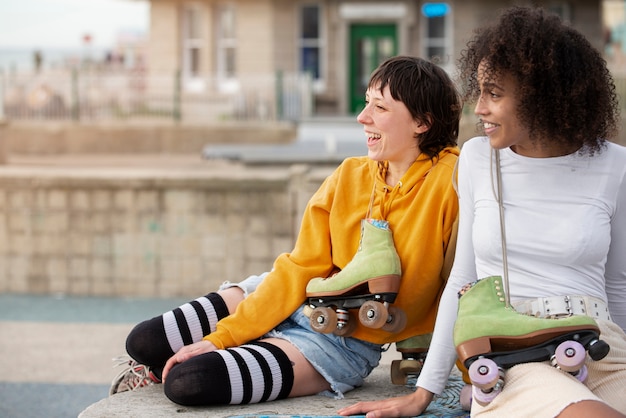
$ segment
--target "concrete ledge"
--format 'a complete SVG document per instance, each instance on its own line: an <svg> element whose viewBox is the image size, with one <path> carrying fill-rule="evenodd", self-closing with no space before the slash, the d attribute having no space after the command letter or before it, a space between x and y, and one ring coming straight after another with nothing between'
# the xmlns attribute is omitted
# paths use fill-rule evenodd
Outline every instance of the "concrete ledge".
<svg viewBox="0 0 626 418"><path fill-rule="evenodd" d="M199 289L215 289L224 281L239 281L244 277L270 269L277 255L292 249L305 205L325 176L316 174L321 168L304 166L250 168L226 162L189 161L189 157L171 161L131 159L114 167L106 165L98 158L81 156L80 162L72 162L66 157L61 161L47 161L45 166L31 159L32 165L14 165L12 155L7 164L0 167L0 292L26 294L58 294L91 296L196 297Z"/></svg>
<svg viewBox="0 0 626 418"><path fill-rule="evenodd" d="M296 140L297 129L294 124L285 122L259 123L246 122L206 124L182 124L158 122L144 123L106 123L42 122L13 122L2 127L2 141L6 142L6 153L42 155L59 154L127 154L150 153L155 154L164 153L169 154L192 153L200 155L202 148L208 144L285 144Z"/></svg>
<svg viewBox="0 0 626 418"><path fill-rule="evenodd" d="M335 416L338 409L362 401L378 400L410 393L411 389L401 386L392 385L390 378L390 365L392 360L401 358L393 348L384 354L380 364L366 380L363 386L347 393L344 399L337 400L324 396L309 396L258 404L211 407L185 407L173 403L165 396L161 385L150 386L131 392L124 392L104 399L90 406L80 414L78 418L113 418L140 417L163 418L183 414L186 418L203 417L229 417L266 416L270 415L308 417L324 415ZM456 385L444 392L446 401L441 403L436 402L420 417L469 417L468 413L463 412L457 402L449 407L445 407L453 396L458 402L458 390ZM455 372L452 377L459 380L459 375Z"/></svg>

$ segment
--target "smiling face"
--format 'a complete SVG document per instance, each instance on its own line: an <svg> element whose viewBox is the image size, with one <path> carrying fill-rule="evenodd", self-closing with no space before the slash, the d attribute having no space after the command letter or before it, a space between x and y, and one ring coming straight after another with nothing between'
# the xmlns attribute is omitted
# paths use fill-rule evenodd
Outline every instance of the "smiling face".
<svg viewBox="0 0 626 418"><path fill-rule="evenodd" d="M489 138L491 146L497 149L510 147L516 152L524 155L536 148L536 143L530 139L528 129L522 124L517 115L518 100L516 95L517 89L517 82L510 74L500 72L495 75L487 76L482 63L478 70L478 77L480 88L480 94L475 109L475 113L480 119L485 133Z"/></svg>
<svg viewBox="0 0 626 418"><path fill-rule="evenodd" d="M368 157L376 161L389 161L390 166L396 164L407 167L415 161L420 153L417 135L428 129L425 125L417 122L411 115L405 104L392 98L388 85L381 91L378 86L371 86L366 93L366 105L357 118L358 122L362 124L367 135Z"/></svg>

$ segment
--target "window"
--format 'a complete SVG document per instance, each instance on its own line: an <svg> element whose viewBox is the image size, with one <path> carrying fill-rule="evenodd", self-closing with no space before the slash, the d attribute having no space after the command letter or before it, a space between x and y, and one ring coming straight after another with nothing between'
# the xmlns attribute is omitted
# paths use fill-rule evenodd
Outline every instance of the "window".
<svg viewBox="0 0 626 418"><path fill-rule="evenodd" d="M450 16L450 6L446 3L424 3L421 10L422 14L423 30L423 56L429 59L436 56L440 58L442 66L446 67L455 65L451 61L452 53L452 20Z"/></svg>
<svg viewBox="0 0 626 418"><path fill-rule="evenodd" d="M190 3L183 6L182 17L182 71L186 86L189 88L193 85L201 82L200 78L202 69L202 61L203 47L205 43L202 27L203 15L201 7L197 4Z"/></svg>
<svg viewBox="0 0 626 418"><path fill-rule="evenodd" d="M322 79L322 50L323 44L321 30L321 9L319 5L309 4L305 4L300 7L300 13L299 20L300 24L299 43L299 70L302 72L307 72L311 74L316 89L321 89Z"/></svg>
<svg viewBox="0 0 626 418"><path fill-rule="evenodd" d="M571 15L570 8L568 4L564 2L552 2L547 5L546 9L551 12L556 14L565 22L569 23L571 19Z"/></svg>
<svg viewBox="0 0 626 418"><path fill-rule="evenodd" d="M216 21L216 26L217 68L217 76L220 81L220 87L223 89L236 88L236 81L235 79L237 70L236 65L236 50L237 42L236 37L235 6L232 4L222 4L217 6Z"/></svg>

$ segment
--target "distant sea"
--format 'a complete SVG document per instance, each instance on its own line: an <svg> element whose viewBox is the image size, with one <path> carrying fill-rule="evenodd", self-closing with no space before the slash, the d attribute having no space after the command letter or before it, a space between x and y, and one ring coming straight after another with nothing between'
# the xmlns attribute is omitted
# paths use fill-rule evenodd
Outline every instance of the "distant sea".
<svg viewBox="0 0 626 418"><path fill-rule="evenodd" d="M41 67L43 70L48 69L60 68L89 59L93 61L101 61L105 59L107 51L105 49L89 48L48 48L38 50L41 55ZM0 70L6 73L11 72L32 72L35 68L35 49L0 48Z"/></svg>

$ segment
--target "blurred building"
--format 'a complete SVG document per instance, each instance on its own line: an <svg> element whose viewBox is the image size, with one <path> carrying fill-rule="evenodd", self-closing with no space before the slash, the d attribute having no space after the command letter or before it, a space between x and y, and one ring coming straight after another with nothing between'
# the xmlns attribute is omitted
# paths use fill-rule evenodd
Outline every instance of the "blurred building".
<svg viewBox="0 0 626 418"><path fill-rule="evenodd" d="M438 56L442 66L453 73L459 53L476 27L494 18L501 8L514 4L537 4L556 12L582 32L600 49L604 48L606 35L603 25L601 0L542 1L454 0L439 2L412 0L375 1L321 0L150 0L150 39L148 59L151 74L165 74L179 71L182 94L220 95L238 91L252 76L262 74L310 74L313 115L353 115L362 106L364 93L370 73L379 62L392 55L407 54L424 57Z"/></svg>
<svg viewBox="0 0 626 418"><path fill-rule="evenodd" d="M616 76L622 79L626 72L626 1L622 0L604 0L603 4L604 10L603 14L605 34L605 47L604 51L609 67Z"/></svg>

